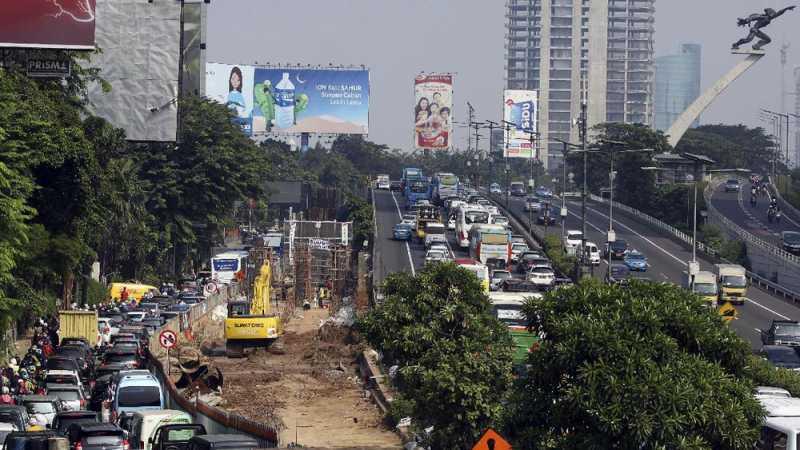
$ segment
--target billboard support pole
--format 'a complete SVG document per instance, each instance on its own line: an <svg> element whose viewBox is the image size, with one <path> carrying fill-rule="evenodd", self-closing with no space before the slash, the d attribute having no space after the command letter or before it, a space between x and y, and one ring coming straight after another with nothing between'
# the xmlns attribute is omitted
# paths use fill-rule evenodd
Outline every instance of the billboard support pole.
<svg viewBox="0 0 800 450"><path fill-rule="evenodd" d="M180 144L182 133L182 104L181 99L183 95L184 54L185 50L184 27L185 22L184 15L184 10L185 0L180 0L179 39L178 70L178 91L176 96L178 100L176 103L177 114L177 124L176 143Z"/></svg>

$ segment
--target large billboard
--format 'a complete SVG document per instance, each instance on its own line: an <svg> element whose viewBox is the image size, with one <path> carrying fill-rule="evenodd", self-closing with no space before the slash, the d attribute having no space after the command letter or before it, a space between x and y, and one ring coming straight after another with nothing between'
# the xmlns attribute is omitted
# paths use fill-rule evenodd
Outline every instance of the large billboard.
<svg viewBox="0 0 800 450"><path fill-rule="evenodd" d="M420 149L449 149L452 141L452 120L453 76L449 74L423 74L415 78L414 136L415 148Z"/></svg>
<svg viewBox="0 0 800 450"><path fill-rule="evenodd" d="M89 50L94 49L95 41L95 0L2 0L0 4L0 47L16 47Z"/></svg>
<svg viewBox="0 0 800 450"><path fill-rule="evenodd" d="M538 91L530 90L504 90L504 120L515 125L504 129L504 156L508 158L534 158L537 144L536 140L531 140L532 133L536 133L538 129Z"/></svg>
<svg viewBox="0 0 800 450"><path fill-rule="evenodd" d="M91 85L89 91L90 107L95 114L106 119L112 124L125 130L127 139L134 141L174 142L177 138L177 109L180 49L180 30L181 0L161 0L150 2L146 0L96 0L97 31L95 40L103 52L92 55L91 66L101 70L100 76L111 84L111 92L106 92L97 84Z"/></svg>
<svg viewBox="0 0 800 450"><path fill-rule="evenodd" d="M206 63L206 97L228 106L235 115L235 120L247 135L252 135L253 113L253 106L254 66L234 65L216 63Z"/></svg>

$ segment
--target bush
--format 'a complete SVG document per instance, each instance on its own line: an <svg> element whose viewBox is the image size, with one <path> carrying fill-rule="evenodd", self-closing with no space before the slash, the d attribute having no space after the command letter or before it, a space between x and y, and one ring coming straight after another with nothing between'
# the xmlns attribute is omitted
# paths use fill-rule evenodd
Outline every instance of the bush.
<svg viewBox="0 0 800 450"><path fill-rule="evenodd" d="M91 306L103 303L107 299L108 295L107 289L104 285L90 278L86 280L86 299L87 305Z"/></svg>
<svg viewBox="0 0 800 450"><path fill-rule="evenodd" d="M397 394L389 405L386 419L390 427L396 427L400 420L406 417L412 417L415 409L416 409L416 403L412 400L404 397L403 394Z"/></svg>
<svg viewBox="0 0 800 450"><path fill-rule="evenodd" d="M558 235L551 234L544 237L543 243L544 251L550 259L555 269L562 274L567 275L572 273L577 261L576 257L567 255L564 250L562 240Z"/></svg>

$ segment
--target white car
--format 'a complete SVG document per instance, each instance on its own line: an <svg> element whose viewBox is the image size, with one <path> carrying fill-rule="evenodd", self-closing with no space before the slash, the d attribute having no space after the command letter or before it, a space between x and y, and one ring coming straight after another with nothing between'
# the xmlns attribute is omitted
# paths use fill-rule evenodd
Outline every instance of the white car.
<svg viewBox="0 0 800 450"><path fill-rule="evenodd" d="M532 267L527 277L528 281L541 287L549 287L553 285L555 281L555 274L554 270L550 267L542 265Z"/></svg>
<svg viewBox="0 0 800 450"><path fill-rule="evenodd" d="M447 237L443 234L426 234L425 239L425 245L427 249L437 244L443 244L446 246L447 241Z"/></svg>
<svg viewBox="0 0 800 450"><path fill-rule="evenodd" d="M86 402L85 396L81 386L63 385L52 385L47 387L47 393L48 395L57 397L61 402L63 410L68 411L78 411L84 409Z"/></svg>
<svg viewBox="0 0 800 450"><path fill-rule="evenodd" d="M581 231L577 230L567 230L566 234L564 237L564 244L565 252L569 255L575 255L576 250L582 243L583 235Z"/></svg>
<svg viewBox="0 0 800 450"><path fill-rule="evenodd" d="M584 251L587 258L591 265L599 265L601 261L601 256L597 245L591 242L587 242Z"/></svg>
<svg viewBox="0 0 800 450"><path fill-rule="evenodd" d="M134 322L142 322L146 316L146 312L140 311L132 311L127 313L127 317L129 321Z"/></svg>
<svg viewBox="0 0 800 450"><path fill-rule="evenodd" d="M512 243L511 253L511 257L512 263L516 263L519 259L519 255L524 252L529 250L528 244L515 242L516 243Z"/></svg>
<svg viewBox="0 0 800 450"><path fill-rule="evenodd" d="M438 262L443 262L448 260L447 252L440 249L432 249L427 251L425 258L425 264L433 263Z"/></svg>
<svg viewBox="0 0 800 450"><path fill-rule="evenodd" d="M509 224L509 220L507 217L500 215L496 215L492 216L492 223L497 225L501 225L508 226Z"/></svg>
<svg viewBox="0 0 800 450"><path fill-rule="evenodd" d="M524 206L524 211L527 212L537 212L537 213L541 211L542 205L541 201L536 198L528 198Z"/></svg>
<svg viewBox="0 0 800 450"><path fill-rule="evenodd" d="M490 187L490 193L493 194L502 194L502 189L499 184L495 183L493 183Z"/></svg>

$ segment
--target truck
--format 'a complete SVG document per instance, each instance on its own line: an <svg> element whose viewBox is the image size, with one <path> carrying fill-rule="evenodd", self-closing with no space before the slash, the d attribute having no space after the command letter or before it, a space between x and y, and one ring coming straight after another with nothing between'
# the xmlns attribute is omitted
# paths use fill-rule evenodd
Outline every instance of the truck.
<svg viewBox="0 0 800 450"><path fill-rule="evenodd" d="M98 327L98 315L96 311L70 310L59 311L59 339L70 338L82 338L93 345L100 345L101 336Z"/></svg>
<svg viewBox="0 0 800 450"><path fill-rule="evenodd" d="M507 327L515 346L514 353L512 359L515 366L524 366L527 362L529 352L535 350L539 340L539 336L527 330L527 322L522 312L522 307L529 298L538 299L542 298L542 294L537 292L516 292L512 293L504 292L491 292L489 295L495 317Z"/></svg>
<svg viewBox="0 0 800 450"><path fill-rule="evenodd" d="M690 290L708 302L710 306L715 307L718 299L718 291L717 278L714 273L706 271L701 271L696 274L694 279L694 283L693 287L691 277L688 272L684 271L683 274L683 288Z"/></svg>
<svg viewBox="0 0 800 450"><path fill-rule="evenodd" d="M743 304L746 298L748 283L746 275L746 269L740 265L732 264L714 264L714 271L719 289L719 301Z"/></svg>

